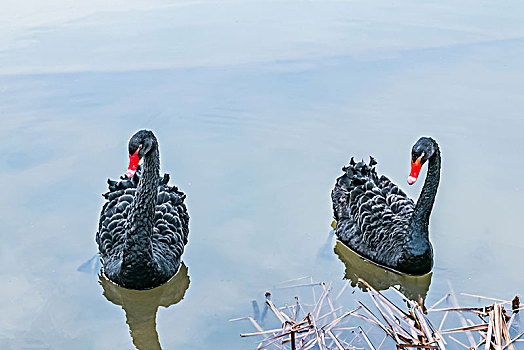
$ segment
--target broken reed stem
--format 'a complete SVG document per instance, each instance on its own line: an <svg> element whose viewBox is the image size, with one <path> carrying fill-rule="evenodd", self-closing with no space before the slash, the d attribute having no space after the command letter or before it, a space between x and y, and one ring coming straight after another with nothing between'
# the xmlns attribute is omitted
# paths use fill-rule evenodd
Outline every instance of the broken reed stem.
<svg viewBox="0 0 524 350"><path fill-rule="evenodd" d="M451 295L449 293L445 295L434 304L427 310L428 312L433 311L435 310L433 309L447 298Z"/></svg>
<svg viewBox="0 0 524 350"><path fill-rule="evenodd" d="M451 283L449 283L448 282L451 293L450 297L451 301L454 305L454 307L458 308L458 302L454 294L453 289ZM466 335L470 343L470 346L473 347L475 346L475 342L471 333L470 331L466 332ZM465 319L461 313L458 313L458 315L459 319L462 324L463 327L467 326Z"/></svg>
<svg viewBox="0 0 524 350"><path fill-rule="evenodd" d="M335 301L339 299L339 298L343 293L349 284L349 280L346 280L346 282L340 291L335 298Z"/></svg>
<svg viewBox="0 0 524 350"><path fill-rule="evenodd" d="M364 339L370 348L372 350L376 350L376 348L374 347L366 334L363 329L359 326L360 333L361 333Z"/></svg>
<svg viewBox="0 0 524 350"><path fill-rule="evenodd" d="M348 312L347 312L338 318L334 320L330 323L322 327L323 330L327 332L331 330L334 327L343 319L352 314L361 308L360 306L356 308Z"/></svg>
<svg viewBox="0 0 524 350"><path fill-rule="evenodd" d="M479 325L475 325L457 328L450 329L446 330L440 331L441 334L446 334L459 332L470 331L486 331L488 327L489 326L485 324L481 324Z"/></svg>
<svg viewBox="0 0 524 350"><path fill-rule="evenodd" d="M332 330L328 330L326 333L329 335L339 350L344 350L344 348L337 338L331 331Z"/></svg>
<svg viewBox="0 0 524 350"><path fill-rule="evenodd" d="M444 315L439 326L438 330L441 331L446 318L447 318L447 316L449 312L450 311L446 311L444 314Z"/></svg>
<svg viewBox="0 0 524 350"><path fill-rule="evenodd" d="M280 321L283 324L287 321L291 320L284 314L279 311L274 305L271 300L267 299L266 298L266 302L267 304ZM288 318L288 320L285 319Z"/></svg>
<svg viewBox="0 0 524 350"><path fill-rule="evenodd" d="M448 337L457 343L463 346L464 348L469 349L475 349L473 348L468 346L461 342L457 339L452 336L450 336Z"/></svg>
<svg viewBox="0 0 524 350"><path fill-rule="evenodd" d="M511 304L514 302L512 301L511 301L495 298L477 295L473 294L465 293L460 293L460 295L483 299L494 301L503 304ZM516 298L518 304L518 295ZM524 306L524 304L520 304L520 306Z"/></svg>
<svg viewBox="0 0 524 350"><path fill-rule="evenodd" d="M365 281L359 278L359 281L363 283L367 288L371 290L375 293L383 297L383 299L387 302L389 306L395 310L400 314L406 319L410 318L410 316L391 302L386 298L379 292L377 291L370 285ZM403 298L408 299L401 293L395 288L391 288L401 294Z"/></svg>
<svg viewBox="0 0 524 350"><path fill-rule="evenodd" d="M507 348L512 344L518 340L519 341L520 341L519 338L520 338L524 335L524 331L523 331L507 344L506 344L502 350L506 349Z"/></svg>
<svg viewBox="0 0 524 350"><path fill-rule="evenodd" d="M399 348L411 348L430 349L439 349L438 347L433 345L429 345L425 344L426 345L416 344L400 344L396 346Z"/></svg>

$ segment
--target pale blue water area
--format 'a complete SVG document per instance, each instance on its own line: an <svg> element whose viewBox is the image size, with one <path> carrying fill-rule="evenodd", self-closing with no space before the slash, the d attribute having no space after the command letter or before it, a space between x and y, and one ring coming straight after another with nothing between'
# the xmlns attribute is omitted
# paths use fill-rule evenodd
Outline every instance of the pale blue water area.
<svg viewBox="0 0 524 350"><path fill-rule="evenodd" d="M332 217L330 190L351 156L366 159L371 153L378 161L377 169L417 198L422 183L407 187L411 145L422 135L435 137L442 149L442 179L431 220L430 235L435 251L435 266L427 290L426 304L431 305L450 290L507 299L523 293L522 264L523 161L524 93L524 6L516 2L469 1L465 2L293 1L190 1L174 4L164 1L74 4L58 0L47 2L28 1L4 5L0 15L0 180L2 184L0 271L0 343L3 349L133 349L126 311L110 297L108 302L96 273L83 273L76 270L96 253L95 236L107 178L124 174L128 159L126 143L131 133L141 128L152 128L159 139L162 168L186 194L191 221L189 242L183 257L189 280L166 307L157 306L156 329L163 349L255 349L256 340L239 338L239 333L255 331L248 322L229 323L228 319L250 315L252 299L262 302L265 290L271 290L276 305L293 301L273 287L283 281L308 275L341 289L346 273L329 234ZM351 309L357 298L369 302L365 293L349 289L343 302ZM463 304L477 304L483 301L461 298Z"/></svg>

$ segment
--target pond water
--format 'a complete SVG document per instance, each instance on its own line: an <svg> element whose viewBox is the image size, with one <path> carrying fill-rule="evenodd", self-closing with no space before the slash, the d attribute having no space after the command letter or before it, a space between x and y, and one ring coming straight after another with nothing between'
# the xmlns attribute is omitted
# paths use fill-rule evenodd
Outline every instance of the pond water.
<svg viewBox="0 0 524 350"><path fill-rule="evenodd" d="M431 305L452 289L461 292L510 299L524 290L522 275L522 197L524 102L524 5L513 2L456 1L383 3L378 1L185 1L173 5L166 1L115 1L111 6L100 0L73 6L62 0L43 3L32 0L6 5L0 16L0 135L1 223L1 236L0 343L3 349L121 349L162 347L166 349L255 349L255 339L241 339L239 333L254 330L249 323L227 321L252 313L251 302L282 281L308 276L339 289L354 275L365 276L383 287L406 284L405 291L426 295L426 304ZM106 283L94 273L77 270L96 253L95 236L107 178L123 175L128 159L126 143L131 133L142 128L152 128L159 139L162 169L186 194L191 221L189 242L183 256L185 268L171 285L144 298ZM432 275L413 282L380 270L367 271L367 266L337 245L330 234L332 217L330 190L350 157L376 157L379 170L416 199L422 183L407 187L411 145L422 135L435 137L442 149L442 179L431 220L430 233L436 260ZM368 296L349 286L347 303ZM463 299L462 304L478 304L479 300ZM275 304L287 302L275 292Z"/></svg>

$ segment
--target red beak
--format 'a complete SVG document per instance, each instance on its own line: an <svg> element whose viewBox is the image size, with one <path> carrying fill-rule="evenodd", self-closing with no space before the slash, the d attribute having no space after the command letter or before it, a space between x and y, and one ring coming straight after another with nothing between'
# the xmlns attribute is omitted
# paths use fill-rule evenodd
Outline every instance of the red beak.
<svg viewBox="0 0 524 350"><path fill-rule="evenodd" d="M408 177L407 181L409 185L411 185L415 183L419 175L421 168L421 158L423 157L419 157L415 162L411 161L411 171L409 176Z"/></svg>
<svg viewBox="0 0 524 350"><path fill-rule="evenodd" d="M130 160L129 165L127 170L126 175L128 178L132 178L136 172L137 170L138 164L140 160L138 156L139 149L137 149L135 153L132 155L130 154L129 156Z"/></svg>

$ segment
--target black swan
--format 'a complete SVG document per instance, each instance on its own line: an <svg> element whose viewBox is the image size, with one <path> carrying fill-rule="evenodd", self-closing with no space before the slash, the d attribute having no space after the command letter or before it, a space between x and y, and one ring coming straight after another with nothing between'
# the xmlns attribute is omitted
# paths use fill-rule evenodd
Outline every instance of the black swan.
<svg viewBox="0 0 524 350"><path fill-rule="evenodd" d="M429 238L429 220L440 179L441 156L437 142L431 138L421 137L412 148L411 171L407 181L411 185L416 181L423 164L428 161L428 172L422 191L416 204L396 185L383 175L378 177L375 168L376 161L371 156L369 165L363 162L355 163L352 157L349 166L342 169L345 173L337 179L332 195L334 215L337 223L335 231L337 238L360 255L378 264L399 272L415 275L421 275L431 271L433 264L433 250Z"/></svg>
<svg viewBox="0 0 524 350"><path fill-rule="evenodd" d="M179 268L184 247L187 242L189 217L184 201L185 195L177 187L168 185L169 175L165 174L162 179L159 174L159 153L157 140L152 131L140 130L131 137L128 145L130 161L126 174L117 181L108 180L109 191L103 195L107 200L102 209L96 237L104 275L113 282L124 287L134 289L149 289L163 284L176 274ZM138 165L143 159L143 166Z"/></svg>

